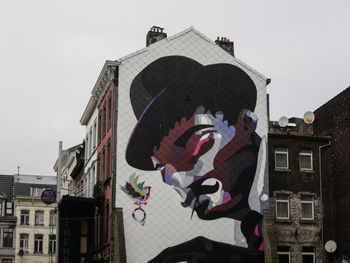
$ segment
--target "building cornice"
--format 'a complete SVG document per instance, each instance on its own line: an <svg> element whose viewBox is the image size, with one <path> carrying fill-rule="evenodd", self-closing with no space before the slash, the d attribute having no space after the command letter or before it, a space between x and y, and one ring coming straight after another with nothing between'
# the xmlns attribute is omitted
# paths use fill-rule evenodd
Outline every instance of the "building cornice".
<svg viewBox="0 0 350 263"><path fill-rule="evenodd" d="M101 71L94 87L92 91L92 97L96 100L97 104L98 105L99 105L103 98L103 97L108 89L108 88L114 79L115 76L114 73L117 69L117 68L120 64L120 62L107 60L104 65Z"/></svg>
<svg viewBox="0 0 350 263"><path fill-rule="evenodd" d="M95 97L91 96L88 103L80 120L81 125L87 125L94 111L97 106L97 101Z"/></svg>

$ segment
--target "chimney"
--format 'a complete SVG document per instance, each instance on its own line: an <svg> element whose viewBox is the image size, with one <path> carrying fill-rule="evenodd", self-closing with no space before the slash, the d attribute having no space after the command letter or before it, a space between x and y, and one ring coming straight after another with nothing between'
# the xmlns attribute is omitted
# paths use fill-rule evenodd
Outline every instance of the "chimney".
<svg viewBox="0 0 350 263"><path fill-rule="evenodd" d="M162 31L165 29L157 26L153 26L148 32L146 38L146 46L150 46L149 45L163 39L167 37L167 34Z"/></svg>
<svg viewBox="0 0 350 263"><path fill-rule="evenodd" d="M231 55L234 56L234 44L232 40L231 42L228 38L224 37L217 37L217 40L214 42L218 45Z"/></svg>

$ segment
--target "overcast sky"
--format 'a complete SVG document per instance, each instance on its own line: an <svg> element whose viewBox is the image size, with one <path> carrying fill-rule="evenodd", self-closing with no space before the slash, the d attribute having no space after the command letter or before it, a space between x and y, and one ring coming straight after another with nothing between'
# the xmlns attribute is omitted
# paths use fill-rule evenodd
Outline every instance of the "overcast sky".
<svg viewBox="0 0 350 263"><path fill-rule="evenodd" d="M265 1L229 0L225 1L193 0L160 1L156 0L110 1L66 0L54 1L43 0L19 1L0 0L0 78L1 82L0 105L1 134L0 139L0 174L15 174L19 165L21 173L54 175L53 166L57 157L59 139L63 141L64 149L79 143L84 139L85 130L79 122L105 60L115 60L144 47L146 33L152 25L164 27L167 34L171 36L192 26L214 41L218 35L227 37L235 42L235 56L273 81L268 87L271 100L271 119L276 120L283 115L301 117L305 111L316 109L350 85L350 0L329 1L317 0L277 0Z"/></svg>

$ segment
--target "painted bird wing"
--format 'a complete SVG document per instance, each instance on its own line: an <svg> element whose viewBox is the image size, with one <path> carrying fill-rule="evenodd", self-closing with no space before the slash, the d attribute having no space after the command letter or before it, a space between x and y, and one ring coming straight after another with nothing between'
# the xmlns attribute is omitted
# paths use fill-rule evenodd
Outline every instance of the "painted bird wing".
<svg viewBox="0 0 350 263"><path fill-rule="evenodd" d="M129 182L126 182L125 187L121 186L120 187L122 190L123 191L127 194L134 198L137 198L141 196L139 192L137 192Z"/></svg>

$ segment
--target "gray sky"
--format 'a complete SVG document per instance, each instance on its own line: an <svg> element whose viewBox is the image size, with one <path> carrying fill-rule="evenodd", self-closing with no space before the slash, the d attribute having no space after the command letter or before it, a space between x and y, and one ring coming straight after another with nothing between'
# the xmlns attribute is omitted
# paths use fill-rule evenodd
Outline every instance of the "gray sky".
<svg viewBox="0 0 350 263"><path fill-rule="evenodd" d="M319 0L269 0L265 1L229 0L191 0L164 1L156 0L113 1L65 0L58 1L36 0L27 1L1 0L0 14L0 115L1 125L0 148L0 174L16 174L17 166L21 166L21 173L54 175L53 166L57 157L58 141L62 140L65 148L82 142L85 130L79 122L99 73L106 59L114 60L144 47L146 34L151 25L163 26L169 37L192 26L213 40L218 36L228 37L235 42L235 56L273 81L268 87L271 98L271 118L276 120L283 115L301 117L306 110L314 110L350 85L350 0L329 1Z"/></svg>

